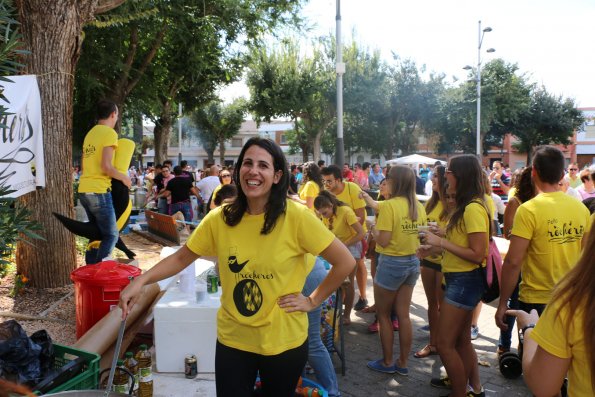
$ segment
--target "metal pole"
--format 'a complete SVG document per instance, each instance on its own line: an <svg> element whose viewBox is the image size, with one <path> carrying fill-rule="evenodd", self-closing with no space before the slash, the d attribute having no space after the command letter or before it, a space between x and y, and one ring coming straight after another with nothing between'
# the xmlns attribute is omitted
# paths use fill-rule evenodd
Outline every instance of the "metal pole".
<svg viewBox="0 0 595 397"><path fill-rule="evenodd" d="M478 56L477 79L477 115L476 128L477 132L476 141L476 154L482 164L481 139L481 135L480 131L481 127L481 52L482 40L481 19L478 23Z"/></svg>
<svg viewBox="0 0 595 397"><path fill-rule="evenodd" d="M336 61L337 83L337 130L336 149L335 164L342 166L345 161L344 150L343 127L343 84L342 77L345 70L345 66L342 61L341 23L340 4L340 0L336 0Z"/></svg>
<svg viewBox="0 0 595 397"><path fill-rule="evenodd" d="M182 109L182 105L183 104L179 103L179 108L178 129L178 153L179 151L178 158L178 165L180 165L182 160Z"/></svg>

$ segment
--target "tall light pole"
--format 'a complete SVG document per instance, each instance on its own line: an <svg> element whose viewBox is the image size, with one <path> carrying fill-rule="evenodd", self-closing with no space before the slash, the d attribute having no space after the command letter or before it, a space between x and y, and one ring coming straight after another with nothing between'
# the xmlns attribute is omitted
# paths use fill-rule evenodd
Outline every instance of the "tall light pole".
<svg viewBox="0 0 595 397"><path fill-rule="evenodd" d="M493 31L491 27L487 27L482 30L481 25L481 19L478 22L478 59L476 77L476 88L477 96L476 101L477 105L476 136L476 154L481 161L482 157L481 144L481 74L481 49L485 33ZM491 53L495 52L496 49L490 48L485 52ZM473 68L467 64L463 69L467 70L471 70Z"/></svg>
<svg viewBox="0 0 595 397"><path fill-rule="evenodd" d="M182 118L183 116L182 103L179 103L179 107L178 108L179 112L178 127L178 165L180 165L182 160Z"/></svg>
<svg viewBox="0 0 595 397"><path fill-rule="evenodd" d="M342 60L341 22L340 4L340 0L336 0L336 67L337 79L336 83L337 87L337 106L336 110L337 114L337 130L335 163L341 167L344 163L344 150L343 127L343 81L342 77L345 72L345 65Z"/></svg>

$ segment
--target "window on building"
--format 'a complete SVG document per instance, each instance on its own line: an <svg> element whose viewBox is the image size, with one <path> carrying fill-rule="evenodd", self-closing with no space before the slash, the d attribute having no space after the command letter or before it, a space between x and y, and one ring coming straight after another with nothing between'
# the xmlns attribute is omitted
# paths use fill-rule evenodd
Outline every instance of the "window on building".
<svg viewBox="0 0 595 397"><path fill-rule="evenodd" d="M243 145L242 138L232 138L232 147L242 147Z"/></svg>
<svg viewBox="0 0 595 397"><path fill-rule="evenodd" d="M287 136L285 133L281 133L280 136L280 144L283 145L288 145L288 141Z"/></svg>

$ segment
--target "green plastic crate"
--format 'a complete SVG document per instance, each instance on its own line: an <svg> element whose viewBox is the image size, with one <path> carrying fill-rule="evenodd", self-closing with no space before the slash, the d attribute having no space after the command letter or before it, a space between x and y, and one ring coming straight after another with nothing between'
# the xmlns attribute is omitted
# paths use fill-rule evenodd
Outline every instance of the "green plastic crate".
<svg viewBox="0 0 595 397"><path fill-rule="evenodd" d="M46 394L57 393L62 391L77 390L87 390L98 389L100 355L73 348L72 347L54 344L55 361L54 368L58 369L69 362L79 357L83 357L85 362L81 373L59 386L51 390Z"/></svg>

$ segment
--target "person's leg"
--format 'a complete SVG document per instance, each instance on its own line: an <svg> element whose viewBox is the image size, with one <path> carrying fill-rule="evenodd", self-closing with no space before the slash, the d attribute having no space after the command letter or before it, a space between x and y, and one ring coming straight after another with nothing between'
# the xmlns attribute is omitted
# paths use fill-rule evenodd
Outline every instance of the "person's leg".
<svg viewBox="0 0 595 397"><path fill-rule="evenodd" d="M288 350L280 354L272 356L259 356L260 365L259 367L260 377L262 384L262 393L264 397L294 397L297 384L300 377L308 356L308 341L305 341L302 345L296 348Z"/></svg>
<svg viewBox="0 0 595 397"><path fill-rule="evenodd" d="M117 242L119 235L117 227L116 218L111 193L108 192L103 194L85 195L85 200L88 206L88 210L92 213L96 224L101 232L102 236L101 242L97 251L96 257L98 262L102 261L105 258L110 256Z"/></svg>
<svg viewBox="0 0 595 397"><path fill-rule="evenodd" d="M411 351L412 341L412 326L409 313L412 295L415 286L408 283L406 283L401 286L397 292L396 300L397 304L397 316L399 320L399 358L397 362L397 367L406 368L409 355ZM380 330L382 333L382 326Z"/></svg>
<svg viewBox="0 0 595 397"><path fill-rule="evenodd" d="M184 220L187 222L192 222L191 203L189 202L184 202L180 204L180 208L184 216Z"/></svg>
<svg viewBox="0 0 595 397"><path fill-rule="evenodd" d="M391 312L397 292L383 288L377 284L374 284L374 296L376 307L376 314L379 325L379 331L380 339L383 355L383 365L388 367L394 364L393 355L393 349L394 335L391 318Z"/></svg>
<svg viewBox="0 0 595 397"><path fill-rule="evenodd" d="M216 345L215 370L217 397L252 397L258 368L258 355L231 348L224 345L217 341Z"/></svg>
<svg viewBox="0 0 595 397"><path fill-rule="evenodd" d="M509 328L505 331L500 330L500 334L498 346L498 353L506 352L510 350L512 342L512 332L514 327L516 316L506 316L506 322ZM519 284L518 282L508 302L508 308L515 310L519 308L519 303L518 299L519 291Z"/></svg>
<svg viewBox="0 0 595 397"><path fill-rule="evenodd" d="M469 337L469 328L471 320L471 311L459 308L448 302L443 301L440 310L438 327L440 330L438 337L438 352L451 382L451 397L463 397L466 395L468 379L463 361L456 347L460 335L464 333Z"/></svg>
<svg viewBox="0 0 595 397"><path fill-rule="evenodd" d="M364 260L365 259L361 258L356 260L356 278L358 286L360 300L365 301L364 308L367 304L367 296L366 292L367 284L367 275L368 275ZM360 311L364 307L358 308Z"/></svg>
<svg viewBox="0 0 595 397"><path fill-rule="evenodd" d="M430 327L430 346L435 348L436 342L438 319L438 304L436 290L436 274L437 272L429 267L423 266L421 268L421 277L428 304L428 320Z"/></svg>
<svg viewBox="0 0 595 397"><path fill-rule="evenodd" d="M349 284L343 287L344 295L344 305L343 324L348 326L351 322L350 316L354 304L355 290L354 280L355 278L356 269L355 268L349 276Z"/></svg>
<svg viewBox="0 0 595 397"><path fill-rule="evenodd" d="M481 385L479 375L478 361L476 352L471 342L471 335L467 332L461 332L456 343L456 349L463 362L463 364L465 369L466 379L476 392L481 390ZM464 326L467 330L471 327L472 319L472 315L464 317Z"/></svg>
<svg viewBox="0 0 595 397"><path fill-rule="evenodd" d="M470 327L471 338L475 339L477 338L479 333L478 322L482 307L482 302L480 301L474 309L472 313L472 319Z"/></svg>

